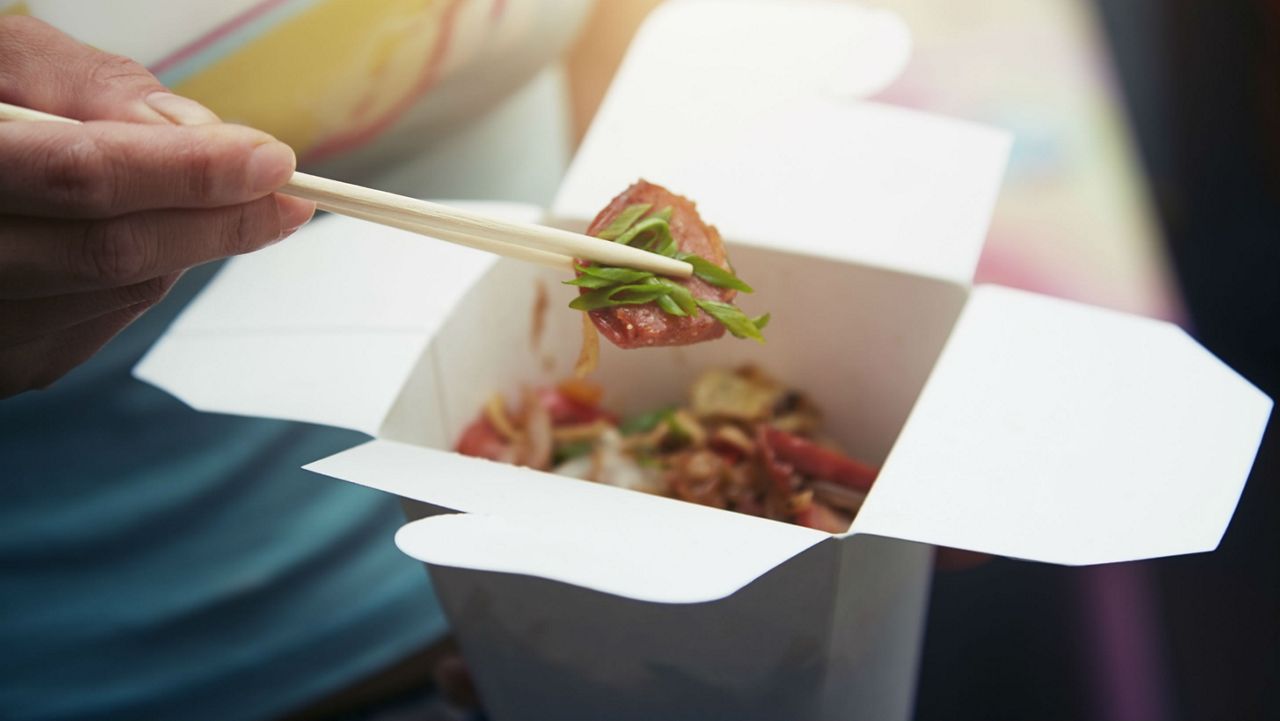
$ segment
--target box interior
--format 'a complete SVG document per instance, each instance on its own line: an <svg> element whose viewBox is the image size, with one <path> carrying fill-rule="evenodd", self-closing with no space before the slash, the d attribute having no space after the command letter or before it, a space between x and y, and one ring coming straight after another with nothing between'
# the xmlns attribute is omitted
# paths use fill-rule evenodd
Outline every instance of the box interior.
<svg viewBox="0 0 1280 721"><path fill-rule="evenodd" d="M856 264L747 246L730 247L736 271L756 288L755 294L738 296L738 303L750 314L773 313L764 344L730 338L692 346L621 351L602 339L599 371L592 377L606 387L605 405L623 416L682 401L692 379L704 369L751 363L810 395L824 411L826 431L848 452L876 465L884 460L923 385L966 298L966 289L956 284ZM522 386L552 383L570 374L581 344L581 314L566 307L577 289L562 284L564 273L510 261L499 261L463 298L410 378L380 434L383 438L448 450L494 391L500 391L514 402ZM534 338L536 296L542 291L548 297L540 337Z"/></svg>

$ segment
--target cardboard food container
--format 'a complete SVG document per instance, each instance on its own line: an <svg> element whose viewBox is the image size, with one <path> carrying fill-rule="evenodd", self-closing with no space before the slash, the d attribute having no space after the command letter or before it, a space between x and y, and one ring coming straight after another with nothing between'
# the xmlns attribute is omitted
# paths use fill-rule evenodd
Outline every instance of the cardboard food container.
<svg viewBox="0 0 1280 721"><path fill-rule="evenodd" d="M642 176L691 197L728 240L735 267L758 291L739 300L749 313L773 312L766 345L728 339L686 348L620 351L605 344L597 378L607 389L606 404L625 414L679 401L700 370L750 362L813 396L825 412L827 429L849 452L883 469L848 533L824 532L456 455L450 447L490 394L567 375L580 343L580 316L563 307L575 292L554 272L342 218L321 219L287 242L229 264L136 368L136 374L202 410L299 420L362 430L374 440L308 465L311 470L418 501L429 514L398 532L399 548L426 563L492 717L496 719L906 719L910 714L935 544L1063 565L1114 562L1212 550L1229 522L1270 412L1270 400L1172 325L1001 287L970 284L1010 143L1004 133L860 100L892 80L907 57L908 35L896 17L843 4L687 2L665 6L646 21L549 213L523 206L480 204L485 211L579 228L631 181ZM550 296L549 311L533 320L538 294Z"/></svg>

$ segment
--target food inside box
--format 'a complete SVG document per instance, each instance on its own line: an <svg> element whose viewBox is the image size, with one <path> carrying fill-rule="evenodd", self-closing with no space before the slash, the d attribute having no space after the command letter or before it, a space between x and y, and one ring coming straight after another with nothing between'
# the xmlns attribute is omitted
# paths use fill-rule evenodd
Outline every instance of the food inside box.
<svg viewBox="0 0 1280 721"><path fill-rule="evenodd" d="M523 390L519 404L511 407L500 394L495 395L457 441L456 450L461 454L526 466L563 475L797 524L834 533L846 532L875 478L876 469L844 454L822 435L821 411L805 394L787 387L752 365L733 369L710 369L695 379L685 403L623 418L608 411L600 385L573 378L554 386Z"/></svg>

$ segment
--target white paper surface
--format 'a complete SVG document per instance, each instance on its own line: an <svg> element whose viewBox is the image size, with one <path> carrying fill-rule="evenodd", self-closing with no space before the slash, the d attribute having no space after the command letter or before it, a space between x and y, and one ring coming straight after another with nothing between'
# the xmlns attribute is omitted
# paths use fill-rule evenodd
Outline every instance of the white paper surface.
<svg viewBox="0 0 1280 721"><path fill-rule="evenodd" d="M898 17L845 4L777 2L694 2L677 4L656 13L636 39L562 185L552 211L558 222L571 226L587 221L621 189L641 176L697 201L702 216L730 239L869 263L968 283L983 242L1009 149L1008 135L992 129L857 100L852 87L882 87L898 74L910 42Z"/></svg>
<svg viewBox="0 0 1280 721"><path fill-rule="evenodd" d="M482 572L432 565L430 573L486 705L486 712L495 719L518 721L779 721L827 721L857 717L855 709L872 708L876 721L905 721L907 714L884 713L887 706L910 707L902 692L914 675L912 667L902 668L897 658L909 654L917 635L895 638L895 625L860 624L866 633L848 641L849 651L876 667L870 678L898 677L889 683L866 688L857 705L830 708L823 703L824 687L833 682L848 688L848 677L832 678L829 647L837 576L836 543L823 542L790 559L735 594L709 603L685 604L650 603L595 592L532 576ZM898 587L893 602L912 606L922 594ZM871 638L906 641L886 658L881 643L858 643ZM871 598L882 589L864 589ZM903 575L927 569L919 565Z"/></svg>
<svg viewBox="0 0 1280 721"><path fill-rule="evenodd" d="M832 536L818 531L493 462L391 441L375 440L306 466L309 470L471 515L431 517L408 525L397 534L397 543L408 555L433 564L483 570L536 575L634 599L672 603L704 602L728 595L784 560Z"/></svg>
<svg viewBox="0 0 1280 721"><path fill-rule="evenodd" d="M1272 401L1171 324L994 286L975 289L852 530L1021 558L1073 565L1125 561L1215 549L1228 523L1250 469L1271 408Z"/></svg>
<svg viewBox="0 0 1280 721"><path fill-rule="evenodd" d="M827 720L862 718L878 721L905 721L912 717L915 679L924 637L930 585L934 570L934 549L930 546L865 535L841 539L839 546L839 562L833 618L827 635L829 648L821 708L813 719ZM782 712L775 718L790 717Z"/></svg>
<svg viewBox="0 0 1280 721"><path fill-rule="evenodd" d="M258 333L247 331L172 333L152 348L134 370L135 377L164 389L196 410L307 422L357 430L371 435L376 433L409 372L426 346L421 333L344 331L329 333L315 330L292 332L283 329Z"/></svg>
<svg viewBox="0 0 1280 721"><path fill-rule="evenodd" d="M232 260L188 307L134 370L135 376L164 389L200 410L298 420L376 433L429 340L467 290L495 261L495 256L401 231L343 217L319 218L285 241L262 251ZM527 222L538 217L537 207L500 203L452 203Z"/></svg>

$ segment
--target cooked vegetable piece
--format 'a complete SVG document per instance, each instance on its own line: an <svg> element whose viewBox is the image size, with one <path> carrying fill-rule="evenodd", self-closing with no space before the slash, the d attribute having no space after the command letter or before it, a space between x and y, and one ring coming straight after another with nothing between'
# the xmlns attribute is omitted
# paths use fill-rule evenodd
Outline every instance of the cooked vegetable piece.
<svg viewBox="0 0 1280 721"><path fill-rule="evenodd" d="M594 414L602 414L599 404L603 397L604 389L599 384L588 380L577 378L571 378L561 381L555 388L560 396L584 408L589 408Z"/></svg>
<svg viewBox="0 0 1280 721"><path fill-rule="evenodd" d="M645 433L651 431L673 412L674 408L667 408L658 409L628 418L621 423L619 429L622 433L627 435Z"/></svg>
<svg viewBox="0 0 1280 721"><path fill-rule="evenodd" d="M598 405L600 396L596 395L593 400L591 395L594 384L585 383L576 379L571 379L552 387L542 388L537 391L538 402L549 412L553 424L557 427L592 423L598 420L611 420L610 416ZM600 390L595 385L594 390Z"/></svg>
<svg viewBox="0 0 1280 721"><path fill-rule="evenodd" d="M583 380L594 372L598 365L599 351L599 337L594 325L588 315L584 314L582 318L582 341L578 357L575 363L574 372L574 377Z"/></svg>
<svg viewBox="0 0 1280 721"><path fill-rule="evenodd" d="M726 270L702 257L689 253L677 253L676 258L688 262L692 265L695 276L718 287L731 289L751 294L754 290L730 271Z"/></svg>
<svg viewBox="0 0 1280 721"><path fill-rule="evenodd" d="M649 211L652 206L646 203L636 203L625 208L615 215L613 219L604 227L593 235L606 240L616 240Z"/></svg>
<svg viewBox="0 0 1280 721"><path fill-rule="evenodd" d="M733 370L715 369L703 373L695 382L691 390L691 404L693 412L698 416L731 419L742 421L758 421L767 418L778 403L785 390L770 379L754 378Z"/></svg>

